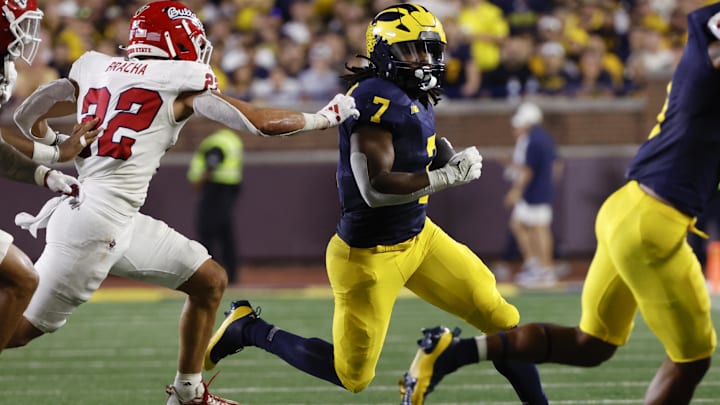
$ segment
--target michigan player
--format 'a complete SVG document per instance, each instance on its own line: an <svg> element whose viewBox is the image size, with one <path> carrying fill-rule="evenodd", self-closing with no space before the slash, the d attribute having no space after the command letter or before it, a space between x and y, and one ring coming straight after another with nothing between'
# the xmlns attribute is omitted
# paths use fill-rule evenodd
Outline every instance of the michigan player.
<svg viewBox="0 0 720 405"><path fill-rule="evenodd" d="M2 57L2 70L0 74L0 103L5 104L10 98L17 75L13 62L19 58L29 64L33 62L40 41L38 30L43 14L37 7L35 0L24 2L12 0L3 0L0 15L0 53ZM5 347L12 335L38 283L38 278L31 261L23 251L13 244L13 237L0 229L0 351ZM75 178L28 159L0 138L0 176L17 181L44 186L53 191L69 195L75 205L79 202L80 185ZM66 161L81 151L79 137L94 139L99 131L89 131L96 122L91 122L74 128L73 134L58 152Z"/></svg>
<svg viewBox="0 0 720 405"><path fill-rule="evenodd" d="M227 283L226 271L209 256L205 247L188 239L161 221L138 213L145 200L149 184L165 152L174 144L183 125L195 113L238 130L264 135L288 135L296 132L335 126L356 112L352 97L340 95L318 113L308 114L278 109L263 109L222 95L215 90L216 80L208 63L212 47L206 37L202 24L191 10L179 2L159 1L142 6L131 19L127 58L113 57L95 52L87 52L73 64L69 76L40 87L16 110L15 121L27 137L36 142L53 143L58 137L45 118L75 113L78 121L87 122L97 119L102 133L96 140L81 138L87 145L75 162L86 197L80 209L74 209L64 201L49 201L38 216L18 217L24 226L33 229L47 225L46 246L36 265L40 278L38 287L11 341L10 346L23 346L33 339L62 327L76 307L87 301L109 273L183 291L188 295L180 321L180 345L175 383L167 387L167 404L236 404L208 393L201 374L204 352L211 336L218 306Z"/></svg>
<svg viewBox="0 0 720 405"><path fill-rule="evenodd" d="M688 404L709 366L716 347L716 333L710 316L710 301L699 262L686 240L688 231L703 234L695 226L695 218L709 201L720 182L720 106L716 101L720 86L720 4L712 4L688 14L688 40L669 87L668 97L648 138L639 149L627 171L627 183L608 198L601 207L596 220L597 248L586 278L582 295L582 312L579 328L535 323L503 333L471 338L466 350L447 350L434 361L419 351L417 356L426 361L420 366L437 381L451 370L441 366L441 362L471 363L467 359L490 359L509 358L539 363L550 362L587 367L596 366L611 358L618 348L628 341L638 309L648 326L664 346L667 357L656 373L645 394L645 404Z"/></svg>
<svg viewBox="0 0 720 405"><path fill-rule="evenodd" d="M403 4L384 9L370 23L367 32L368 67L351 69L353 73L345 77L352 85L349 91L361 112L359 119L350 119L340 126L337 180L342 211L336 233L329 242L326 253L326 266L334 297L333 344L316 338L307 339L280 329L260 319L247 301L234 302L227 318L213 337L206 353L205 368L212 369L220 359L250 345L263 348L303 371L354 392L362 391L371 383L387 332L394 303L401 289L406 287L425 300L469 322L481 330L490 332L514 327L519 321L518 311L501 297L492 274L479 258L464 245L455 241L426 216L428 195L450 187L465 184L481 176L482 159L475 146L453 154L447 142L436 140L433 104L438 101L440 81L444 71L445 34L438 19L421 5ZM502 365L521 389L522 400L531 403L546 403L534 365L515 367ZM448 345L445 337L428 330L427 339L429 345ZM403 384L407 387L430 383L413 374ZM411 389L407 393L413 404L423 403L423 396L414 395ZM434 159L439 152L450 156L437 163Z"/></svg>

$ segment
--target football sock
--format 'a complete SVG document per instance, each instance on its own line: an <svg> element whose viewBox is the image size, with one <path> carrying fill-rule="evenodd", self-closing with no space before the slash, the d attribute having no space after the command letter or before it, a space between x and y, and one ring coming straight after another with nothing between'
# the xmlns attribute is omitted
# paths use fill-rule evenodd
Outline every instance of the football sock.
<svg viewBox="0 0 720 405"><path fill-rule="evenodd" d="M521 362L510 360L495 360L493 363L497 371L501 373L511 384L522 402L531 405L545 405L549 403L542 387L537 369L534 364Z"/></svg>
<svg viewBox="0 0 720 405"><path fill-rule="evenodd" d="M251 323L252 327L246 328L248 332L247 338L256 346L276 355L292 366L309 374L332 383L343 388L334 367L334 360L333 345L323 340L316 338L304 338L278 328L266 322L261 317Z"/></svg>
<svg viewBox="0 0 720 405"><path fill-rule="evenodd" d="M452 372L465 365L479 362L478 349L474 338L469 338L467 339L461 339L455 344L449 346L437 359L436 366L446 374Z"/></svg>
<svg viewBox="0 0 720 405"><path fill-rule="evenodd" d="M202 396L204 389L201 383L202 379L202 374L200 373L185 374L177 371L173 386L178 397L182 400L188 400L197 397L198 395Z"/></svg>
<svg viewBox="0 0 720 405"><path fill-rule="evenodd" d="M261 318L259 318L247 323L242 330L242 337L244 342L249 342L254 346L267 350L266 348L272 338L269 334L274 326Z"/></svg>
<svg viewBox="0 0 720 405"><path fill-rule="evenodd" d="M478 360L480 361L488 359L487 358L487 350L488 352L487 345L486 336L484 335L478 335L473 338L475 341L477 349L478 356Z"/></svg>

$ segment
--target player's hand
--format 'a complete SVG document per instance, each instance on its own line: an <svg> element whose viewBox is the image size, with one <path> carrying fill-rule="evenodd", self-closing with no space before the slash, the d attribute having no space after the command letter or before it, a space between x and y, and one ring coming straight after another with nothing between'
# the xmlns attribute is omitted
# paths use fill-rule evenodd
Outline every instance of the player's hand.
<svg viewBox="0 0 720 405"><path fill-rule="evenodd" d="M328 127L333 127L339 125L351 116L356 119L361 115L355 105L355 101L353 97L338 93L326 106L325 106L316 113L327 119L329 124Z"/></svg>
<svg viewBox="0 0 720 405"><path fill-rule="evenodd" d="M76 178L65 174L57 170L50 170L45 174L44 184L47 188L54 192L60 193L66 195L71 196L70 204L73 208L77 208L81 204L82 200L81 186Z"/></svg>
<svg viewBox="0 0 720 405"><path fill-rule="evenodd" d="M476 147L473 146L453 155L446 165L436 170L428 172L430 184L434 192L449 187L468 183L480 177L482 166L482 157L479 153Z"/></svg>
<svg viewBox="0 0 720 405"><path fill-rule="evenodd" d="M46 175L44 183L46 187L52 191L73 197L69 200L70 207L74 209L78 208L81 204L84 196L80 184L76 178L65 174L56 170L49 170Z"/></svg>
<svg viewBox="0 0 720 405"><path fill-rule="evenodd" d="M5 57L3 64L2 78L0 80L0 104L4 104L8 102L12 94L12 92L18 76L14 63L14 62L7 57Z"/></svg>
<svg viewBox="0 0 720 405"><path fill-rule="evenodd" d="M59 156L58 161L61 162L67 161L72 159L76 156L88 145L95 141L102 129L100 128L93 129L97 124L100 121L96 118L81 124L76 124L73 128L72 134L64 141L59 146Z"/></svg>
<svg viewBox="0 0 720 405"><path fill-rule="evenodd" d="M456 183L464 184L477 179L481 176L482 162L482 157L476 147L473 146L453 155L445 167L451 167L458 175Z"/></svg>

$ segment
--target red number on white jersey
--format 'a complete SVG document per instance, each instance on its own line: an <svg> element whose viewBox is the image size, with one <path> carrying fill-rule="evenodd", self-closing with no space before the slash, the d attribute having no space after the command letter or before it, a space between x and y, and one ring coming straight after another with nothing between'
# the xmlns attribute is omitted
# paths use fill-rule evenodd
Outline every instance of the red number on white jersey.
<svg viewBox="0 0 720 405"><path fill-rule="evenodd" d="M106 128L98 139L97 155L112 157L116 159L127 160L132 154L132 145L136 142L135 138L124 135L117 140L114 139L115 132L121 128L126 128L136 132L140 132L150 127L162 104L162 98L158 92L140 88L130 88L121 93L113 110L117 112L115 116L108 121ZM84 123L98 117L99 122L103 123L108 112L111 95L108 88L91 88L83 98L82 114ZM91 153L88 145L81 153L80 157L89 157Z"/></svg>

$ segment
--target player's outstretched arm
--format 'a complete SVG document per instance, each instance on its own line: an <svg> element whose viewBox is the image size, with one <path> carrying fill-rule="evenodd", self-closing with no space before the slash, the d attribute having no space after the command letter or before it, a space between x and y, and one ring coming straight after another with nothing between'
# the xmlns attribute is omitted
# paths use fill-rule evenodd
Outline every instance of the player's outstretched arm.
<svg viewBox="0 0 720 405"><path fill-rule="evenodd" d="M48 118L67 116L75 113L76 107L77 86L71 79L63 78L48 83L40 87L27 98L23 102L16 110L13 117L16 124L25 137L32 142L17 140L9 140L18 150L38 163L50 164L67 161L73 158L97 138L101 130L94 127L98 124L98 119L75 125L71 135L61 134L52 129L47 122Z"/></svg>
<svg viewBox="0 0 720 405"><path fill-rule="evenodd" d="M14 113L13 118L17 126L28 139L47 145L57 144L56 133L47 131L47 126L40 128L40 124L44 119L69 115L75 113L75 104L78 90L75 83L71 79L63 78L42 85L23 101Z"/></svg>
<svg viewBox="0 0 720 405"><path fill-rule="evenodd" d="M286 109L257 107L250 103L227 96L215 91L208 91L192 96L192 109L198 114L214 121L219 122L233 129L250 132L262 136L287 136L301 132L324 129L338 125L350 117L359 117L359 112L355 107L355 102L352 97L341 94L337 94L329 103L316 113L310 114Z"/></svg>

